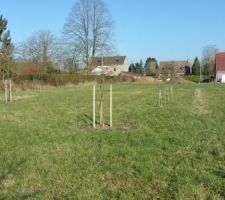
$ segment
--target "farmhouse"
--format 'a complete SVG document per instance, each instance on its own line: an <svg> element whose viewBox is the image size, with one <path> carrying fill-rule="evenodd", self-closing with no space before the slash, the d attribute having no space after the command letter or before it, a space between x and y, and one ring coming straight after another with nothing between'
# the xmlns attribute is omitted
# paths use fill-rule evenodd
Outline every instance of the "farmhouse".
<svg viewBox="0 0 225 200"><path fill-rule="evenodd" d="M129 71L129 67L127 57L125 56L115 56L111 57L95 57L94 60L94 67L95 67L93 71L92 70L92 74L97 75L106 74L104 75L113 76L117 76L121 74L123 72L127 72Z"/></svg>
<svg viewBox="0 0 225 200"><path fill-rule="evenodd" d="M216 81L220 81L225 82L225 52L219 52L221 53L217 53L216 56Z"/></svg>
<svg viewBox="0 0 225 200"><path fill-rule="evenodd" d="M164 62L160 62L160 74L167 75L172 74L176 73L174 74L181 75L190 74L191 67L191 63L188 61L162 61Z"/></svg>

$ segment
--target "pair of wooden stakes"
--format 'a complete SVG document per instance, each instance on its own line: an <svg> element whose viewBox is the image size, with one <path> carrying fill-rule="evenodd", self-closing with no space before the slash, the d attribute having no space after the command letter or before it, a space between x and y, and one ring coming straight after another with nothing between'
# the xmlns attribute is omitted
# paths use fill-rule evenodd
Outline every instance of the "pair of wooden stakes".
<svg viewBox="0 0 225 200"><path fill-rule="evenodd" d="M6 103L11 102L12 102L12 80L10 79L5 79L4 81L5 95L5 101Z"/></svg>
<svg viewBox="0 0 225 200"><path fill-rule="evenodd" d="M93 120L92 125L95 130L96 126L96 86L94 83L93 88ZM100 101L100 127L103 128L105 127L103 115L103 85L100 85L101 88L100 93L101 93L100 96L101 100ZM110 121L109 125L111 129L113 127L112 110L112 84L110 84L110 99L109 97L110 103Z"/></svg>
<svg viewBox="0 0 225 200"><path fill-rule="evenodd" d="M164 102L166 104L173 100L173 96L174 96L173 92L173 88L171 85L170 89L166 88L165 87L164 94L164 99L163 97L162 90L159 90L159 94L158 105L160 107L162 107Z"/></svg>

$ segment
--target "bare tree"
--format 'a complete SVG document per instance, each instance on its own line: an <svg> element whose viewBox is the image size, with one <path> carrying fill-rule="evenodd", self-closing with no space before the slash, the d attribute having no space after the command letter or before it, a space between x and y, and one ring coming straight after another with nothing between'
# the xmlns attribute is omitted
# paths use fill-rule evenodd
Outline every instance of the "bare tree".
<svg viewBox="0 0 225 200"><path fill-rule="evenodd" d="M64 35L66 39L74 48L79 53L84 65L85 65L86 69L90 72L93 66L94 58L96 55L101 55L105 54L112 49L112 34L113 24L111 16L103 0L79 0L74 6L64 26Z"/></svg>
<svg viewBox="0 0 225 200"><path fill-rule="evenodd" d="M56 50L57 52L56 43L56 39L53 34L49 31L41 31L36 33L29 38L24 42L23 43L18 45L16 53L17 53L17 57L18 57L22 60L32 63L34 63L37 65L39 69L38 68L39 73L43 73L52 72L50 71L54 69L53 64L55 62L56 58Z"/></svg>
<svg viewBox="0 0 225 200"><path fill-rule="evenodd" d="M208 45L203 48L202 55L203 72L205 75L209 75L210 77L214 77L215 75L215 56L218 51L218 50L215 45Z"/></svg>
<svg viewBox="0 0 225 200"><path fill-rule="evenodd" d="M56 58L56 65L61 69L63 69L68 72L72 73L76 72L80 69L80 65L81 59L77 49L61 40L60 41L59 39L57 47L61 47L57 49Z"/></svg>

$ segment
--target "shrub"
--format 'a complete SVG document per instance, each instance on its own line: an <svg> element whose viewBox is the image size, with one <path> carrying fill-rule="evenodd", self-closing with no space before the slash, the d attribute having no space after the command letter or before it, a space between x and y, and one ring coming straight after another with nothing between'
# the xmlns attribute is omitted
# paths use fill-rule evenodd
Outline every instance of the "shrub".
<svg viewBox="0 0 225 200"><path fill-rule="evenodd" d="M201 78L197 75L191 75L187 76L184 76L183 78L190 81L198 83L200 79ZM203 78L202 82L209 82L213 80L214 79L212 79L208 76L204 75Z"/></svg>
<svg viewBox="0 0 225 200"><path fill-rule="evenodd" d="M18 75L14 76L14 82L18 83L19 84L25 81L26 82L27 81L34 82L38 80L41 81L45 84L46 84L58 87L67 85L68 84L73 84L75 85L88 82L96 82L100 83L102 80L102 76L85 75L79 74L73 74L66 73L62 74L44 74L39 76L29 75ZM123 82L133 81L134 80L130 77L120 76L111 77L109 76L105 76L104 79L106 83L110 83Z"/></svg>

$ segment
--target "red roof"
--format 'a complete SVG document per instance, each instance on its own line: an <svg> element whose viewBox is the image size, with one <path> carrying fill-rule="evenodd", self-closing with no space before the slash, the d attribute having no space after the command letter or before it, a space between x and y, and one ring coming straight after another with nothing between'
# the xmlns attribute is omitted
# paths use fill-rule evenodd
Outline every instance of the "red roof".
<svg viewBox="0 0 225 200"><path fill-rule="evenodd" d="M124 65L126 57L127 56L115 56L111 57L103 57L103 65L109 66L111 66ZM94 65L95 67L100 66L102 65L102 57L95 57L94 60Z"/></svg>
<svg viewBox="0 0 225 200"><path fill-rule="evenodd" d="M217 53L216 56L216 71L225 71L225 52L220 52L222 53Z"/></svg>

